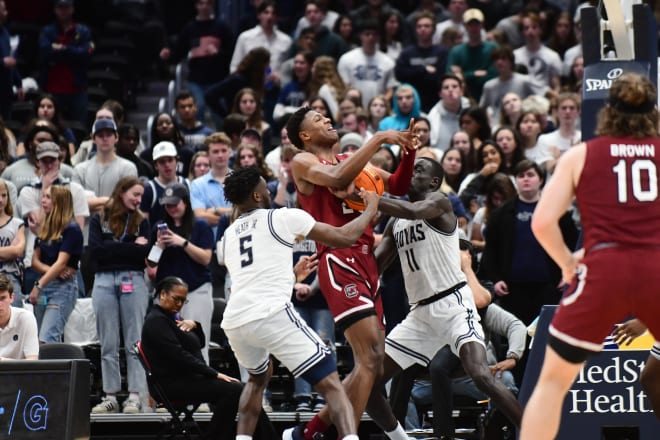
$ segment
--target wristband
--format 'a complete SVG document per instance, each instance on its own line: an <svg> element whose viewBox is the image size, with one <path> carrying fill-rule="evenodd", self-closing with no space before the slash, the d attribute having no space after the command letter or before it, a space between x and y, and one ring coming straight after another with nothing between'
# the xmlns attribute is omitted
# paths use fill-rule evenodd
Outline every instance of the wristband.
<svg viewBox="0 0 660 440"><path fill-rule="evenodd" d="M42 289L42 287L39 281L37 280L34 285L34 289L35 288L39 291L43 290Z"/></svg>
<svg viewBox="0 0 660 440"><path fill-rule="evenodd" d="M520 358L517 354L513 352L509 352L506 357L506 359L511 359L515 361L517 365L518 361L519 363Z"/></svg>
<svg viewBox="0 0 660 440"><path fill-rule="evenodd" d="M187 246L188 248L189 243L188 239L187 241L186 239L182 245L182 247L184 250Z"/></svg>

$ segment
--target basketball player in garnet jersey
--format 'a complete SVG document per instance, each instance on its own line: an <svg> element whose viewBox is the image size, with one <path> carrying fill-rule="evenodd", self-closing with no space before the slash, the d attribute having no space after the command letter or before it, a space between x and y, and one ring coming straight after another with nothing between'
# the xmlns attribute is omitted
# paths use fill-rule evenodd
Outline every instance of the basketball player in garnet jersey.
<svg viewBox="0 0 660 440"><path fill-rule="evenodd" d="M533 217L532 229L539 242L562 270L563 280L571 285L553 319L540 378L524 412L520 440L554 439L558 430L563 400L583 364L589 356L601 350L602 342L614 324L634 315L647 325L654 335L660 335L660 304L657 294L660 277L657 267L660 256L660 204L658 189L658 169L660 165L660 145L655 86L642 75L626 73L613 82L609 95L609 102L600 112L596 138L572 148L560 158L553 177L544 190ZM576 195L582 220L585 248L573 253L565 246L557 221L567 210ZM659 372L657 368L642 375L642 383L656 412L660 409L660 387Z"/></svg>
<svg viewBox="0 0 660 440"><path fill-rule="evenodd" d="M293 114L286 127L292 144L305 151L295 156L292 162L292 172L298 192L298 200L303 208L317 220L340 227L360 214L352 210L339 198L335 196L335 189L347 188L382 144L397 144L404 150L402 161L394 175L379 170L385 183L385 191L395 195L404 195L407 191L412 173L418 139L412 130L378 132L352 155L334 155L333 148L338 140L337 132L332 128L331 121L309 107L303 107ZM354 354L354 369L344 380L344 386L353 406L356 424L360 421L373 385L381 371L384 352L384 331L382 323L382 302L376 294L378 287L378 273L372 250L374 241L372 228L368 228L359 240L351 248L335 249L317 243L319 258L318 277L322 292L334 317L336 326L343 330ZM326 407L307 424L303 432L298 428L285 431L283 438L305 439L310 440L315 434L325 432L331 423Z"/></svg>

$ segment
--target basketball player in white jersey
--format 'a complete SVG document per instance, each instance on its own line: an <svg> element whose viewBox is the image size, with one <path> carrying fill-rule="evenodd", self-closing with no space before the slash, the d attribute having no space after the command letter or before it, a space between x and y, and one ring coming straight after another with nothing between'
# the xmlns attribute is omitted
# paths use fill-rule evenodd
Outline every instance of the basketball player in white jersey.
<svg viewBox="0 0 660 440"><path fill-rule="evenodd" d="M226 266L232 279L232 292L223 316L222 326L239 363L246 368L250 375L241 395L236 440L251 440L261 408L262 395L272 373L270 354L278 358L295 376L306 379L328 402L330 416L343 439L358 440L352 406L339 380L334 359L329 348L296 312L290 300L294 284L292 243L305 237L336 247L349 247L358 239L377 213L378 197L376 193L361 192L367 203L365 212L340 228L316 221L311 215L299 209L271 209L270 193L264 180L254 167L239 169L225 178L224 186L225 198L237 209L239 216L227 229L217 248L218 262Z"/></svg>
<svg viewBox="0 0 660 440"><path fill-rule="evenodd" d="M415 164L408 193L409 201L381 198L379 206L380 211L393 217L387 227L382 241L375 251L380 272L393 262L395 250L399 255L406 289L411 307L407 317L390 332L386 339L383 383L399 372L417 363L426 367L439 349L446 345L461 359L464 369L475 383L512 422L519 426L522 410L513 394L493 378L487 363L483 334L473 296L460 265L459 239L457 221L448 198L438 190L443 180L443 172L440 163L428 158L419 158ZM398 423L379 388L374 386L367 409L370 416L386 431L391 431Z"/></svg>

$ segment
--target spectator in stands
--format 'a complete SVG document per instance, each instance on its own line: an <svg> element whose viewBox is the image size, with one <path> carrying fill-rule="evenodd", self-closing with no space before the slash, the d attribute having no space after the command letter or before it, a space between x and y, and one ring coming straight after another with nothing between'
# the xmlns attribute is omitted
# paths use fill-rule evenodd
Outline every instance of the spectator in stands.
<svg viewBox="0 0 660 440"><path fill-rule="evenodd" d="M491 122L491 125L500 120L500 113L502 109L503 98L510 93L514 93L520 98L525 98L534 93L534 84L529 76L514 72L515 60L512 49L508 45L495 48L490 56L497 72L497 77L488 80L484 85L480 101L479 106L488 109Z"/></svg>
<svg viewBox="0 0 660 440"><path fill-rule="evenodd" d="M41 70L40 85L43 90L54 95L63 114L69 120L76 120L86 126L88 97L87 92L87 72L89 60L94 49L91 33L88 27L73 20L74 4L73 0L55 0L54 5L56 22L44 27L39 38L39 45L41 61Z"/></svg>
<svg viewBox="0 0 660 440"><path fill-rule="evenodd" d="M347 49L350 50L356 47L355 37L354 32L354 25L352 20L350 16L346 15L340 15L335 22L334 26L332 27L332 31L336 34L342 38Z"/></svg>
<svg viewBox="0 0 660 440"><path fill-rule="evenodd" d="M449 28L457 30L461 34L463 42L467 42L467 34L463 20L463 15L468 8L468 2L465 0L449 0L447 10L448 8L449 18L445 20L438 22L435 27L433 37L433 44L440 44L443 33Z"/></svg>
<svg viewBox="0 0 660 440"><path fill-rule="evenodd" d="M12 186L16 188L18 194L24 186L29 185L37 177L35 150L39 143L47 141L57 143L59 140L59 135L51 122L37 120L29 127L24 142L26 152L24 156L18 159L6 168L3 172L2 177L12 183ZM72 168L68 165L62 163L61 170L64 177L71 178L73 174Z"/></svg>
<svg viewBox="0 0 660 440"><path fill-rule="evenodd" d="M511 127L505 126L500 126L493 134L493 138L502 150L505 164L504 169L505 173L509 174L513 174L513 171L519 162L525 158L525 156L518 133Z"/></svg>
<svg viewBox="0 0 660 440"><path fill-rule="evenodd" d="M188 180L191 181L205 174L209 171L210 167L210 162L208 152L204 150L196 152L191 161L190 172L188 176Z"/></svg>
<svg viewBox="0 0 660 440"><path fill-rule="evenodd" d="M370 0L357 8L350 11L350 16L354 24L357 29L364 29L365 22L372 21L378 22L380 18L395 9L385 0Z"/></svg>
<svg viewBox="0 0 660 440"><path fill-rule="evenodd" d="M119 356L121 328L126 354L128 397L123 403L123 413L130 414L140 413L142 407L139 394L147 389L144 371L131 347L139 340L149 301L149 293L144 278L145 260L149 251L149 240L150 232L149 221L140 212L139 207L144 189L137 177L129 176L118 180L107 202L100 211L92 216L89 227L89 244L90 256L96 263L96 269L92 297L101 349L101 362L104 397L101 402L92 408L92 414L117 413L119 408L116 395L122 389Z"/></svg>
<svg viewBox="0 0 660 440"><path fill-rule="evenodd" d="M178 120L177 128L183 136L184 144L189 147L194 151L199 150L204 144L204 139L209 135L213 133L213 130L201 122L198 116L199 111L196 97L191 92L185 91L180 91L175 98L175 109ZM203 104L203 92L201 98Z"/></svg>
<svg viewBox="0 0 660 440"><path fill-rule="evenodd" d="M241 144L236 152L236 159L233 166L234 170L247 167L254 167L258 169L261 175L267 183L275 179L275 175L265 162L263 154L257 146L250 144Z"/></svg>
<svg viewBox="0 0 660 440"><path fill-rule="evenodd" d="M366 107L372 97L383 93L388 100L392 98L394 89L397 84L394 74L394 61L386 55L378 50L377 46L380 36L379 22L375 20L368 20L363 22L359 34L361 45L354 49L345 53L338 61L338 71L345 84L359 89L362 96L359 106Z"/></svg>
<svg viewBox="0 0 660 440"><path fill-rule="evenodd" d="M409 128L410 124L410 118L414 119L421 115L421 101L417 90L411 84L402 84L396 90L395 95L392 100L392 115L386 117L379 122L379 130L385 130L389 129L400 130L405 130Z"/></svg>
<svg viewBox="0 0 660 440"><path fill-rule="evenodd" d="M37 119L50 121L54 125L60 134L68 143L69 156L73 156L75 154L77 146L81 140L76 139L72 130L69 128L63 125L62 117L54 95L48 93L44 93L35 101L33 111L33 117ZM25 152L17 151L17 154L22 154Z"/></svg>
<svg viewBox="0 0 660 440"><path fill-rule="evenodd" d="M229 171L229 161L232 151L230 146L232 141L222 132L212 134L204 141L208 149L211 168L205 175L194 180L191 184L191 203L196 217L204 219L212 226L216 226L220 217L224 214L230 212L231 207L225 199L223 185L224 179Z"/></svg>
<svg viewBox="0 0 660 440"><path fill-rule="evenodd" d="M431 147L439 150L444 151L450 143L451 137L453 133L459 130L459 115L462 109L469 107L470 103L468 99L464 95L464 87L463 82L457 75L449 73L442 76L439 81L440 89L439 94L440 100L432 107L427 116L431 124Z"/></svg>
<svg viewBox="0 0 660 440"><path fill-rule="evenodd" d="M578 42L575 35L573 23L573 19L568 11L564 11L557 15L552 26L553 30L550 32L550 36L547 42L547 47L557 52L562 60L563 60L565 52L572 47L574 47Z"/></svg>
<svg viewBox="0 0 660 440"><path fill-rule="evenodd" d="M176 147L171 142L165 141L161 141L153 147L153 163L158 176L145 183L144 193L141 199L140 210L153 226L162 221L165 215L165 210L163 206L159 201L162 198L166 188L175 183L180 183L189 188L190 184L187 178L177 175L177 171L178 153Z"/></svg>
<svg viewBox="0 0 660 440"><path fill-rule="evenodd" d="M309 24L308 26L313 29L315 36L315 47L312 52L315 57L323 55L338 59L346 52L347 47L343 39L332 31L332 26L326 25L327 9L327 3L323 0L305 0L304 18Z"/></svg>
<svg viewBox="0 0 660 440"><path fill-rule="evenodd" d="M491 138L491 128L486 110L480 107L471 107L461 110L459 118L459 123L461 130L467 132L473 144L475 149L479 148L482 142Z"/></svg>
<svg viewBox="0 0 660 440"><path fill-rule="evenodd" d="M335 58L324 56L319 56L313 62L309 90L310 96L323 98L329 107L329 113L333 118L336 117L338 110L338 102L344 95L346 91L346 86L338 72Z"/></svg>
<svg viewBox="0 0 660 440"><path fill-rule="evenodd" d="M443 47L432 43L432 38L435 21L434 15L429 12L423 12L416 18L414 26L416 37L416 43L406 46L396 60L395 73L396 79L401 82L409 83L415 87L420 94L422 111L428 112L435 103L438 90L438 74L445 73L447 57L447 50Z"/></svg>
<svg viewBox="0 0 660 440"><path fill-rule="evenodd" d="M283 56L291 45L292 41L290 37L277 29L277 13L276 2L269 0L264 0L257 8L257 16L259 24L253 28L243 32L238 36L232 57L230 67L230 72L236 72L239 66L251 50L261 47L265 48L270 54L270 63L271 71L267 78L267 80L279 85L279 75L280 65L284 59Z"/></svg>
<svg viewBox="0 0 660 440"><path fill-rule="evenodd" d="M238 380L216 371L205 363L201 351L205 338L201 325L180 315L181 310L188 298L188 287L184 281L175 277L166 277L156 288L155 297L159 300L146 317L142 331L142 345L145 353L150 362L155 379L160 383L169 399L179 401L189 401L193 402L206 401L211 403L214 411L206 435L210 438L225 440L233 440L235 436L235 421L242 387ZM260 414L255 440L262 440L279 438L263 409Z"/></svg>
<svg viewBox="0 0 660 440"><path fill-rule="evenodd" d="M476 165L477 171L469 174L463 179L459 188L459 196L466 210L473 215L480 206L483 206L485 193L489 184L496 173L503 173L504 169L504 160L501 148L493 140L485 140L480 147L476 149L477 159Z"/></svg>
<svg viewBox="0 0 660 440"><path fill-rule="evenodd" d="M108 99L101 104L95 115L94 122L99 119L112 119L118 127L125 122L125 113L123 105L115 99ZM88 139L88 140L81 142L75 155L71 159L73 166L92 157L96 154L96 146L93 141L93 139ZM140 154L145 150L145 146L140 138L137 148L136 146L135 154ZM93 121L91 125L93 126Z"/></svg>
<svg viewBox="0 0 660 440"><path fill-rule="evenodd" d="M380 122L386 117L391 116L391 109L389 103L383 95L377 95L371 99L367 106L368 116L368 122L367 131L372 135L378 131Z"/></svg>
<svg viewBox="0 0 660 440"><path fill-rule="evenodd" d="M211 333L211 321L213 310L211 275L208 267L215 243L214 234L208 223L202 219L196 219L191 204L188 185L181 183L173 183L166 188L158 202L163 206L164 216L152 225L151 243L163 250L157 265L148 268L148 273L155 275L154 280L157 285L168 276L176 276L186 281L190 289L188 300L181 310L182 315L201 324L205 337L202 353L207 365L209 361L208 353ZM163 232L157 225L164 222L168 228Z"/></svg>
<svg viewBox="0 0 660 440"><path fill-rule="evenodd" d="M557 115L558 129L549 133L543 134L539 137L537 143L541 158L537 159L538 163L545 167L548 173L552 173L560 156L573 146L581 142L581 132L577 126L579 121L581 101L579 95L568 92L557 95L555 110Z"/></svg>
<svg viewBox="0 0 660 440"><path fill-rule="evenodd" d="M39 177L35 178L31 184L23 187L18 198L17 206L22 217L27 219L28 225L39 223L44 216L42 205L42 198L46 190L53 184L61 185L69 189L73 198L73 212L75 220L81 230L85 228L85 223L90 214L85 188L65 176L61 170L64 165L62 161L63 155L59 146L52 142L43 142L38 144L35 151L36 161L36 168ZM25 268L24 278L26 286L31 286L38 276L31 266L32 257L36 235L32 230L28 230L26 235ZM85 284L80 270L76 275L80 293L85 294Z"/></svg>
<svg viewBox="0 0 660 440"><path fill-rule="evenodd" d="M459 129L451 137L449 147L458 149L464 155L465 161L463 165L466 173L471 173L476 170L477 156L477 152L468 133Z"/></svg>
<svg viewBox="0 0 660 440"><path fill-rule="evenodd" d="M519 48L514 51L516 62L526 66L530 76L534 82L534 90L536 95L544 95L548 89L557 90L559 87L559 81L562 70L562 63L559 54L542 43L542 20L538 13L530 11L526 11L521 16L521 27L525 41L525 45Z"/></svg>
<svg viewBox="0 0 660 440"><path fill-rule="evenodd" d="M445 193L452 193L457 194L461 183L466 174L466 157L462 150L455 147L449 147L443 154L439 162L441 163L444 173L444 180L443 184Z"/></svg>
<svg viewBox="0 0 660 440"><path fill-rule="evenodd" d="M342 17L336 11L329 9L329 0L314 0L316 5L319 10L318 15L322 15L321 25L328 29L329 29L336 33L335 27L338 19ZM294 38L300 35L302 30L311 26L311 22L307 16L307 7L305 10L304 15L298 20L293 34Z"/></svg>
<svg viewBox="0 0 660 440"><path fill-rule="evenodd" d="M492 213L503 204L517 196L517 191L511 179L505 173L496 173L485 187L485 197L483 205L479 207L473 217L470 229L470 243L479 254L484 251L485 245L484 231L487 227L488 221Z"/></svg>
<svg viewBox="0 0 660 440"><path fill-rule="evenodd" d="M296 40L287 53L287 55L291 55L282 63L280 74L281 83L285 84L289 82L293 79L293 75L294 59L297 54L305 51L312 52L316 49L315 32L312 28L305 28Z"/></svg>
<svg viewBox="0 0 660 440"><path fill-rule="evenodd" d="M16 57L16 48L12 48L10 40L10 36L5 26L8 14L5 1L0 1L0 101L0 114L3 118L9 120L11 113L11 105L14 100L24 100L24 92L20 74L16 66L17 62ZM14 86L16 89L16 96L14 93Z"/></svg>
<svg viewBox="0 0 660 440"><path fill-rule="evenodd" d="M95 156L75 166L72 180L81 185L87 190L93 192L93 196L87 198L90 212L94 212L102 208L109 200L119 180L129 176L137 177L137 169L133 163L118 156L114 150L118 139L116 125L112 119L98 119L94 124L92 132L92 139L97 148L97 152Z"/></svg>
<svg viewBox="0 0 660 440"><path fill-rule="evenodd" d="M83 249L83 236L81 227L75 222L72 193L63 185L51 185L43 194L41 202L45 217L36 228L38 232L32 259L32 270L40 274L30 291L29 300L34 307L39 327L39 339L41 343L62 342L65 324L74 307L78 293L77 273L78 265ZM60 149L53 143L58 153Z"/></svg>
<svg viewBox="0 0 660 440"><path fill-rule="evenodd" d="M6 127L5 122L0 115L0 174L5 169L16 156L17 144L15 135L10 129Z"/></svg>
<svg viewBox="0 0 660 440"><path fill-rule="evenodd" d="M205 101L209 108L223 117L229 114L237 91L244 88L249 87L256 91L261 96L263 96L266 79L266 70L269 65L271 56L268 50L262 46L251 50L241 61L232 74L207 89L205 96Z"/></svg>
<svg viewBox="0 0 660 440"><path fill-rule="evenodd" d="M543 304L557 304L561 294L557 287L561 278L561 272L533 236L530 225L533 211L538 201L545 178L545 174L538 164L528 160L520 161L515 171L518 197L506 203L491 214L485 234L486 246L482 262L485 273L495 284L494 289L501 306L519 318L525 325L529 325L538 315ZM577 237L577 231L570 214L566 214L560 221L563 236L569 248L573 248Z"/></svg>
<svg viewBox="0 0 660 440"><path fill-rule="evenodd" d="M319 112L322 116L330 119L333 126L335 125L335 116L331 112L330 106L324 98L317 96L310 98L309 104L311 108L315 111Z"/></svg>
<svg viewBox="0 0 660 440"><path fill-rule="evenodd" d="M406 30L405 20L399 11L393 9L381 16L380 21L381 28L379 49L393 60L396 61L402 51L404 43L404 34Z"/></svg>
<svg viewBox="0 0 660 440"><path fill-rule="evenodd" d="M42 200L44 192L53 185L65 186L72 193L74 218L80 229L84 228L86 218L90 216L89 207L86 201L85 190L80 184L72 181L62 174L62 155L59 146L53 142L46 141L38 144L35 151L36 163L38 171L38 177L29 185L23 187L18 198L18 206L22 217L29 217L31 222L37 222L42 213Z"/></svg>
<svg viewBox="0 0 660 440"><path fill-rule="evenodd" d="M223 132L228 136L231 141L231 146L233 153L237 149L241 142L241 135L245 130L247 126L247 117L241 114L237 113L230 113L223 121ZM206 144L205 147L206 150Z"/></svg>
<svg viewBox="0 0 660 440"><path fill-rule="evenodd" d="M463 15L463 20L467 33L468 41L452 47L448 54L447 65L447 71L462 77L470 97L479 102L484 84L490 79L495 77L497 73L490 56L497 45L491 41L484 40L483 31L484 15L478 8L467 9Z"/></svg>
<svg viewBox="0 0 660 440"><path fill-rule="evenodd" d="M517 93L509 92L502 97L500 109L499 125L515 126L522 112L522 101L520 97Z"/></svg>
<svg viewBox="0 0 660 440"><path fill-rule="evenodd" d="M200 123L204 121L206 107L203 94L220 78L224 78L230 73L229 66L234 44L234 36L229 26L214 16L215 0L195 0L195 7L197 14L194 20L188 23L177 36L176 41L171 48L165 47L160 52L160 59L177 62L186 58L188 65L188 71L187 86L194 99L198 111L196 116Z"/></svg>
<svg viewBox="0 0 660 440"><path fill-rule="evenodd" d="M150 179L156 175L151 164L140 157L136 155L136 149L140 141L140 134L138 129L134 124L125 123L118 126L118 140L116 146L117 155L131 162L136 166L139 178Z"/></svg>
<svg viewBox="0 0 660 440"><path fill-rule="evenodd" d="M311 52L307 51L303 51L295 55L293 67L293 76L292 80L283 86L273 112L273 118L278 119L287 114L292 114L307 101L310 96L309 92L312 66L314 62L314 59Z"/></svg>
<svg viewBox="0 0 660 440"><path fill-rule="evenodd" d="M19 360L38 360L39 348L38 331L36 319L33 313L22 308L15 307L12 305L15 301L14 292L14 282L4 274L0 274L0 361Z"/></svg>
<svg viewBox="0 0 660 440"><path fill-rule="evenodd" d="M23 275L23 270L21 262L25 254L26 241L25 226L23 219L14 215L14 207L9 197L9 189L6 181L0 179L0 226L0 260L1 264L0 269L0 292L3 291L2 279L7 278L13 286L11 294L12 298L11 306L21 308L23 307L23 297L21 280Z"/></svg>
<svg viewBox="0 0 660 440"><path fill-rule="evenodd" d="M516 124L516 128L521 140L521 146L526 158L538 163L538 160L542 157L541 152L537 145L539 135L541 134L543 121L538 113L530 110L522 113Z"/></svg>
<svg viewBox="0 0 660 440"><path fill-rule="evenodd" d="M270 151L272 139L272 130L269 123L265 121L262 108L262 103L259 96L256 91L250 88L243 88L236 93L232 107L232 113L242 114L247 118L246 123L246 129L255 129L259 134L261 138L261 143L266 150Z"/></svg>
<svg viewBox="0 0 660 440"><path fill-rule="evenodd" d="M145 160L151 160L153 155L153 149L159 142L166 141L172 143L177 150L178 158L176 173L180 176L187 176L189 169L190 161L194 153L193 149L185 143L184 139L182 134L175 124L172 116L167 112L161 112L156 115L151 133L151 144L150 148L144 150L139 156Z"/></svg>

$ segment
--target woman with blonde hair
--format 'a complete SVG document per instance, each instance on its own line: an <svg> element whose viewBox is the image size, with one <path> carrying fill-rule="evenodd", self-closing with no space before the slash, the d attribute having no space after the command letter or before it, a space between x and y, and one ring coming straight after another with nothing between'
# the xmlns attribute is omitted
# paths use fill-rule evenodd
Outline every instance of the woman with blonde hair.
<svg viewBox="0 0 660 440"><path fill-rule="evenodd" d="M14 300L11 306L18 307L23 307L23 293L21 280L22 276L22 267L19 263L24 257L26 241L24 220L14 217L14 210L9 195L9 188L5 180L0 179L0 244L0 273L8 277L14 287Z"/></svg>
<svg viewBox="0 0 660 440"><path fill-rule="evenodd" d="M29 300L35 307L35 312L39 326L39 340L44 343L61 342L65 324L75 305L78 289L76 273L83 248L83 234L75 220L72 195L68 188L60 185L52 185L42 192L41 204L46 217L39 228L32 258L32 270L40 274L29 295Z"/></svg>
<svg viewBox="0 0 660 440"><path fill-rule="evenodd" d="M318 56L312 66L310 85L310 96L318 96L324 99L330 108L331 114L336 117L339 107L338 102L344 95L346 91L346 85L338 73L335 59L329 56Z"/></svg>
<svg viewBox="0 0 660 440"><path fill-rule="evenodd" d="M126 356L128 390L130 394L123 404L123 412L131 414L141 412L139 393L147 390L145 372L130 348L139 340L149 301L149 293L144 278L145 260L149 250L150 227L148 221L139 209L144 189L138 178L129 176L119 180L110 198L100 213L93 214L90 221L88 242L91 260L96 264L92 295L93 305L97 320L97 328L101 346L101 365L104 391L106 395L100 403L92 408L92 413L117 413L119 408L116 395L121 389L121 378L119 358L120 327L122 331Z"/></svg>

